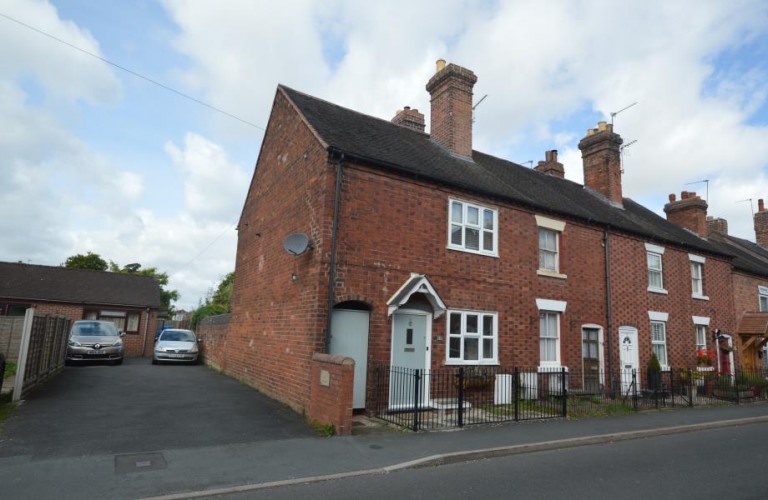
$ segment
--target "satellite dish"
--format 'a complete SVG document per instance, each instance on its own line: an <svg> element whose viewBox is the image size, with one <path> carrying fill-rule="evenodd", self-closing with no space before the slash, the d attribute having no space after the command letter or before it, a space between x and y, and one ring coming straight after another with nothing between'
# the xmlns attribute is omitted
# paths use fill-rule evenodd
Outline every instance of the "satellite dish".
<svg viewBox="0 0 768 500"><path fill-rule="evenodd" d="M300 255L308 249L312 248L309 238L305 233L295 233L286 237L283 243L284 249L290 254L296 256Z"/></svg>

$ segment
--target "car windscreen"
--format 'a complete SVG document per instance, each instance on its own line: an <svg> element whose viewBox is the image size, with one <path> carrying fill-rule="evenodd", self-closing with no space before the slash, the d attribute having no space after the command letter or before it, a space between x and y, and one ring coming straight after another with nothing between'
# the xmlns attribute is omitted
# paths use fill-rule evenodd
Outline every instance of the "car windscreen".
<svg viewBox="0 0 768 500"><path fill-rule="evenodd" d="M110 323L88 322L84 322L80 323L76 323L73 327L72 332L72 336L117 336L118 334L114 325Z"/></svg>
<svg viewBox="0 0 768 500"><path fill-rule="evenodd" d="M160 341L172 341L193 342L195 341L195 337L193 333L189 331L181 330L167 330L162 332L159 338Z"/></svg>

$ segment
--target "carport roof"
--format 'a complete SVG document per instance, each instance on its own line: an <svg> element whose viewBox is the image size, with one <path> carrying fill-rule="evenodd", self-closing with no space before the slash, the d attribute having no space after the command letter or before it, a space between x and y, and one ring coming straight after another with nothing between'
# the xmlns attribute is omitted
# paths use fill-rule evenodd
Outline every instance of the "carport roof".
<svg viewBox="0 0 768 500"><path fill-rule="evenodd" d="M146 276L99 271L17 263L0 262L0 299L27 301L44 301L70 303L83 305L124 306L159 308L161 304L159 283L155 278Z"/></svg>

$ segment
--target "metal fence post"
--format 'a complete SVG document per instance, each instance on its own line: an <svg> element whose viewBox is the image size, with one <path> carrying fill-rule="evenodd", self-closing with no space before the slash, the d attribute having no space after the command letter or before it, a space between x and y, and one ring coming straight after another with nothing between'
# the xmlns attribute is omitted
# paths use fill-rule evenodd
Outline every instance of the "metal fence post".
<svg viewBox="0 0 768 500"><path fill-rule="evenodd" d="M634 409L637 411L638 409L638 403L637 384L637 380L636 369L633 369L631 373L632 373L632 396Z"/></svg>
<svg viewBox="0 0 768 500"><path fill-rule="evenodd" d="M514 385L514 420L519 422L519 406L521 386L519 378L519 370L516 366L513 371L514 375L513 383Z"/></svg>
<svg viewBox="0 0 768 500"><path fill-rule="evenodd" d="M465 374L464 371L464 367L459 367L458 374L458 421L457 423L459 428L463 427L464 421L464 378Z"/></svg>
<svg viewBox="0 0 768 500"><path fill-rule="evenodd" d="M416 369L414 372L414 407L413 428L414 432L419 430L419 412L420 390L420 383L421 377L420 370Z"/></svg>
<svg viewBox="0 0 768 500"><path fill-rule="evenodd" d="M567 411L568 395L567 386L566 371L565 367L561 367L561 383L562 405L562 413L563 417L567 417Z"/></svg>
<svg viewBox="0 0 768 500"><path fill-rule="evenodd" d="M674 375L674 371L672 367L671 366L669 371L670 375L670 388L671 402L671 406L674 407L675 405L675 396Z"/></svg>
<svg viewBox="0 0 768 500"><path fill-rule="evenodd" d="M734 372L733 387L735 391L736 404L739 405L740 403L740 391L738 381L740 378L739 376L740 372L735 370Z"/></svg>
<svg viewBox="0 0 768 500"><path fill-rule="evenodd" d="M692 373L693 373L692 369L688 368L689 394L689 406L692 407L694 406L694 382Z"/></svg>

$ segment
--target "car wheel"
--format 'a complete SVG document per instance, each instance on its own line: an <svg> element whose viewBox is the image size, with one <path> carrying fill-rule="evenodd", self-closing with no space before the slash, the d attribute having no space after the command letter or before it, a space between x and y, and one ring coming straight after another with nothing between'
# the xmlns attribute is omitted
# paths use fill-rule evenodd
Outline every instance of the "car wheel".
<svg viewBox="0 0 768 500"><path fill-rule="evenodd" d="M121 358L117 360L113 363L116 365L121 365L123 362L123 358Z"/></svg>
<svg viewBox="0 0 768 500"><path fill-rule="evenodd" d="M157 365L158 363L157 358L156 360L153 356L152 363L153 365Z"/></svg>

